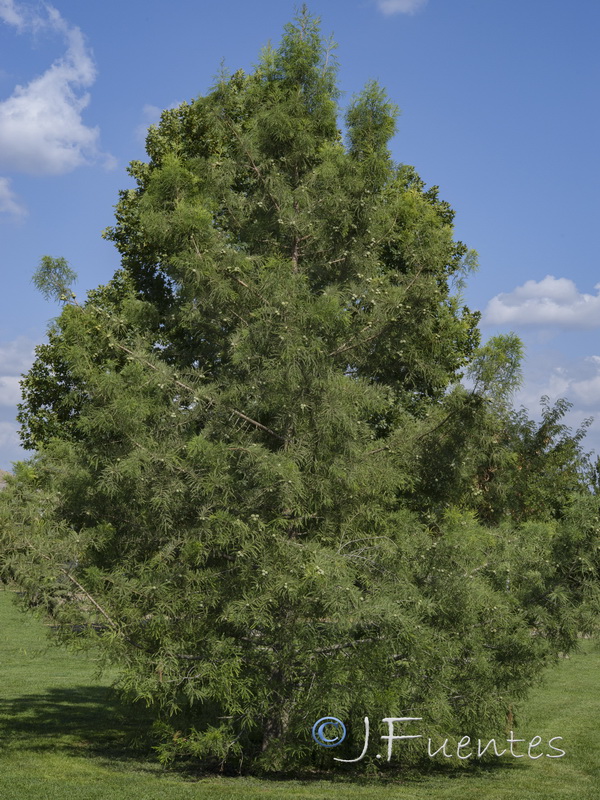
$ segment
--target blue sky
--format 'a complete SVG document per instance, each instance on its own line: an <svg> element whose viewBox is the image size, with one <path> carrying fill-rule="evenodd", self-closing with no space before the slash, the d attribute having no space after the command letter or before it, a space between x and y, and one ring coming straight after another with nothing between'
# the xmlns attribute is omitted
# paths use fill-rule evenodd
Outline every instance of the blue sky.
<svg viewBox="0 0 600 800"><path fill-rule="evenodd" d="M308 7L322 18L322 29L337 40L343 105L371 78L379 80L402 111L392 149L395 160L414 165L426 183L440 185L440 196L456 208L456 236L479 252L480 271L470 278L465 294L469 304L484 311L483 336L514 330L526 342L525 382L516 400L537 416L540 396L567 397L574 405L567 421L575 426L588 415L597 417L586 443L600 453L600 273L596 243L599 228L600 142L600 4L593 0L317 0ZM37 295L30 278L42 255L64 256L79 275L78 294L108 280L119 264L117 251L99 235L112 221L119 190L132 185L124 170L129 160L143 158L144 131L162 109L207 92L223 60L229 68L251 70L263 45L278 42L284 25L293 16L295 4L286 0L224 0L220 3L177 0L105 0L101 3L61 0L48 4L0 0L0 365L0 468L21 457L15 420L19 375L30 366L34 345L44 340L47 322L60 311Z"/></svg>

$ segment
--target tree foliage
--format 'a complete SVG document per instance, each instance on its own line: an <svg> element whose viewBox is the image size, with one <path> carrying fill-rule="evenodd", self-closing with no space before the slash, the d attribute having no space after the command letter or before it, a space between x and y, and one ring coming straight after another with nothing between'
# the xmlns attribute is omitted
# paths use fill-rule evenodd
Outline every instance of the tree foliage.
<svg viewBox="0 0 600 800"><path fill-rule="evenodd" d="M571 646L579 623L561 611L596 578L597 560L560 574L564 603L550 600L557 587L555 566L538 570L534 591L529 576L540 555L582 552L575 536L550 534L578 481L579 442L559 424L564 408L548 409L540 429L507 412L507 397L518 375L519 342L509 338L479 350L478 316L461 303L460 283L476 256L453 237L453 210L407 166L394 164L388 149L398 110L373 82L347 108L344 136L339 129L335 62L316 21L304 10L285 30L280 47L265 50L253 74L222 75L209 94L164 113L147 138L148 161L129 166L138 186L120 193L115 226L106 233L121 253L122 269L78 305L68 289L66 263L45 256L37 282L57 288L65 306L25 380L20 416L23 441L36 454L18 470L0 505L4 573L18 579L27 597L52 613L61 638L98 648L121 671L120 687L158 709L162 759L191 754L209 763L247 763L268 769L327 760L310 739L311 723L328 713L349 721L418 712L432 733L482 734L503 729L506 711L558 649ZM550 491L547 469L554 475L566 466L554 516L540 514ZM539 520L526 557L512 522ZM471 392L458 384L469 364L476 379ZM406 761L419 759L408 747Z"/></svg>

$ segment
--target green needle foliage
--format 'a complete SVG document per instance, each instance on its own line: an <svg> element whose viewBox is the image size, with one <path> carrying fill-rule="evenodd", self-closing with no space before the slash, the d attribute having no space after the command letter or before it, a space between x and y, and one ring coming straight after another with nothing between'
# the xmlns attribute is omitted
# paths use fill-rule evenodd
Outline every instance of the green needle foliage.
<svg viewBox="0 0 600 800"><path fill-rule="evenodd" d="M453 210L408 167L393 163L388 148L398 110L373 82L348 107L344 137L339 131L335 63L314 19L304 9L286 29L279 49L265 49L253 74L223 75L208 94L165 113L147 137L148 162L130 164L138 187L121 193L114 227L106 233L122 255L122 269L80 305L72 300L64 260L44 258L37 282L67 302L23 384L22 438L36 454L18 469L0 504L4 574L18 579L29 602L51 613L62 640L99 648L120 671L122 689L156 709L160 758L196 757L209 764L271 769L331 764L331 753L318 748L309 735L314 721L332 713L360 732L363 717L420 716L430 734L481 735L503 731L507 712L558 648L572 645L578 624L558 626L553 607L567 608L584 580L595 580L597 562L562 579L564 601L550 602L554 568L540 572L533 617L523 605L530 588L523 568L507 589L505 566L520 560L507 532L482 526L484 471L498 468L517 509L519 501L511 479L517 435L506 411L506 398L517 376L521 344L511 339L479 352L478 316L460 301L460 280L475 265L475 255L453 239ZM558 547L542 524L523 566ZM469 393L457 383L469 363L482 384ZM404 764L423 758L416 745L405 746ZM567 537L562 550L578 554L578 543ZM499 519L511 518L511 505L500 506ZM498 463L492 443L503 443Z"/></svg>

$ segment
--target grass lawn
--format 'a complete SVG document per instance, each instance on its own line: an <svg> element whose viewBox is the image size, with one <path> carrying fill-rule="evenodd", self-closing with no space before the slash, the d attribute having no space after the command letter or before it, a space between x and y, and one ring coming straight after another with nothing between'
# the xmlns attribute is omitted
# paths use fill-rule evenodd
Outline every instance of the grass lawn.
<svg viewBox="0 0 600 800"><path fill-rule="evenodd" d="M190 798L212 798L219 800L290 800L310 799L416 800L597 800L600 796L600 651L587 641L579 654L562 661L548 674L545 684L534 692L521 719L521 737L539 735L545 744L553 736L563 736L564 758L516 759L505 757L499 760L503 765L487 771L475 771L452 777L440 774L405 781L380 779L346 782L342 775L329 781L289 781L230 778L195 779L164 771L151 759L135 750L135 736L144 720L119 706L106 681L96 679L94 662L90 658L47 645L43 623L14 609L10 590L0 591L0 800L186 800ZM547 746L534 752L552 752Z"/></svg>

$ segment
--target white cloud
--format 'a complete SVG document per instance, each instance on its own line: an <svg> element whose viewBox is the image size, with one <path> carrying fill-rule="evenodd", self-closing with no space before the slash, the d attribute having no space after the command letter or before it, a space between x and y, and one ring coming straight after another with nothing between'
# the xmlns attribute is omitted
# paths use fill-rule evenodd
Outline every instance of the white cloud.
<svg viewBox="0 0 600 800"><path fill-rule="evenodd" d="M28 458L31 454L22 449L18 432L18 427L17 423L0 421L0 468L9 471L11 470L11 462L22 460Z"/></svg>
<svg viewBox="0 0 600 800"><path fill-rule="evenodd" d="M574 399L577 404L600 413L600 356L593 355L585 358L580 364L577 370L573 370L571 381L570 389Z"/></svg>
<svg viewBox="0 0 600 800"><path fill-rule="evenodd" d="M596 295L581 293L572 280L549 275L540 281L529 280L509 293L499 294L489 302L484 312L483 324L502 325L508 324L547 327L556 327L566 329L588 329L600 327L600 283L595 285Z"/></svg>
<svg viewBox="0 0 600 800"><path fill-rule="evenodd" d="M581 381L577 381L573 383L573 387L576 398L586 407L597 408L600 406L600 375L597 375L593 378Z"/></svg>
<svg viewBox="0 0 600 800"><path fill-rule="evenodd" d="M21 401L21 389L19 383L20 379L16 376L0 376L0 405L5 406L14 406Z"/></svg>
<svg viewBox="0 0 600 800"><path fill-rule="evenodd" d="M0 0L0 20L21 30L26 26L25 18L22 11L16 7L14 0Z"/></svg>
<svg viewBox="0 0 600 800"><path fill-rule="evenodd" d="M399 13L409 14L413 14L426 5L427 0L377 0L377 5L380 11L386 15L391 15Z"/></svg>
<svg viewBox="0 0 600 800"><path fill-rule="evenodd" d="M5 213L17 218L22 217L27 213L26 209L19 201L17 197L12 190L8 179L0 177L0 214Z"/></svg>
<svg viewBox="0 0 600 800"><path fill-rule="evenodd" d="M18 426L14 423L0 421L0 454L5 455L1 452L4 448L14 450L19 447ZM4 458L1 460L6 463Z"/></svg>
<svg viewBox="0 0 600 800"><path fill-rule="evenodd" d="M20 337L12 341L0 343L0 469L10 469L10 462L24 458L27 454L21 449L18 433L18 425L15 420L17 410L16 405L21 399L21 392L19 384L21 374L26 372L30 367L34 358L34 343L25 337Z"/></svg>
<svg viewBox="0 0 600 800"><path fill-rule="evenodd" d="M0 103L0 166L15 171L38 175L59 175L101 157L98 147L99 128L85 126L81 115L89 102L89 94L82 91L92 86L96 76L95 66L80 29L67 23L53 6L45 6L46 15L42 16L10 0L0 0L0 19L22 31L32 32L42 29L59 34L66 42L66 50L63 56L55 61L43 74L33 79L25 86L16 86L11 96Z"/></svg>
<svg viewBox="0 0 600 800"><path fill-rule="evenodd" d="M0 343L0 375L20 375L28 370L33 362L35 355L33 342L25 337L18 337L17 339L4 343Z"/></svg>

